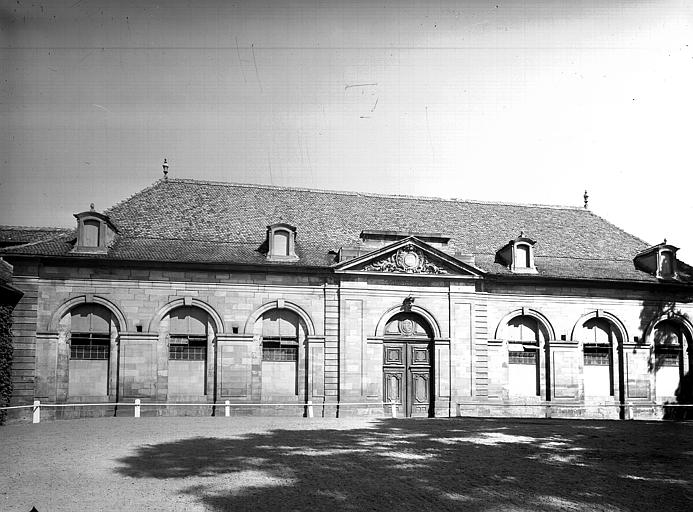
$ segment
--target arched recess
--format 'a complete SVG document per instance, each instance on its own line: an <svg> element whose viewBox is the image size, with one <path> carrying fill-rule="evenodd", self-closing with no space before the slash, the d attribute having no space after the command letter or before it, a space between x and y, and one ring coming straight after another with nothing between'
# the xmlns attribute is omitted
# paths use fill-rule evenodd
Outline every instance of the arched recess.
<svg viewBox="0 0 693 512"><path fill-rule="evenodd" d="M425 309L415 305L411 305L406 311L420 316L426 320L432 331L434 339L441 339L441 333L439 325L434 316ZM382 315L376 327L375 334L376 337L383 337L385 333L385 328L390 319L397 314L404 312L401 304L389 309Z"/></svg>
<svg viewBox="0 0 693 512"><path fill-rule="evenodd" d="M118 307L110 301L102 297L82 295L68 300L61 305L53 314L47 329L51 333L59 330L59 325L61 320L70 310L79 305L90 303L98 304L108 309L113 315L118 325L116 327L119 332L128 332L127 320Z"/></svg>
<svg viewBox="0 0 693 512"><path fill-rule="evenodd" d="M280 300L276 300L264 304L254 311L248 318L244 327L244 334L253 334L254 327L258 319L265 313L273 309L286 309L296 313L303 322L307 330L307 336L315 336L315 329L313 321L310 317L302 308L295 304L287 301Z"/></svg>
<svg viewBox="0 0 693 512"><path fill-rule="evenodd" d="M574 325L571 331L571 335L570 339L573 341L577 341L576 336L584 324L588 321L594 318L601 318L610 322L619 333L624 343L627 343L629 339L627 331L624 324L614 315L607 312L596 310L581 316Z"/></svg>
<svg viewBox="0 0 693 512"><path fill-rule="evenodd" d="M650 351L650 357L648 363L654 388L654 400L660 402L666 402L677 397L683 378L690 370L693 359L693 326L686 316L673 312L667 312L652 320L645 331L644 340Z"/></svg>
<svg viewBox="0 0 693 512"><path fill-rule="evenodd" d="M181 298L168 303L161 308L159 310L149 323L148 332L158 332L159 326L163 318L174 309L185 306L190 306L200 308L209 314L215 325L216 333L225 333L224 324L220 315L209 304L194 298L191 301Z"/></svg>
<svg viewBox="0 0 693 512"><path fill-rule="evenodd" d="M543 314L536 310L528 308L520 308L510 312L501 319L496 328L494 336L495 339L504 339L504 332L509 322L515 318L521 316L528 316L534 318L546 332L549 340L556 340L555 330L547 318Z"/></svg>
<svg viewBox="0 0 693 512"><path fill-rule="evenodd" d="M651 344L652 333L657 324L664 321L671 321L678 322L686 332L688 339L693 339L693 324L686 316L676 313L669 312L658 316L649 323L645 332L643 342Z"/></svg>

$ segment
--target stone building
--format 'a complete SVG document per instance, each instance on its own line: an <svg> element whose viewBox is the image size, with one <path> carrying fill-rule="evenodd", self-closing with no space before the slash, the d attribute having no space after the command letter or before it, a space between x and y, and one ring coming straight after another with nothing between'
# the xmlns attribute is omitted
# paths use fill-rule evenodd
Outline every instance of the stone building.
<svg viewBox="0 0 693 512"><path fill-rule="evenodd" d="M2 248L2 254L14 267L13 285L24 294L15 312L14 405L38 399L47 403L179 402L209 404L287 404L282 413L304 414L302 404L312 401L318 415L383 413L383 402L399 401L401 415L414 416L469 414L545 414L549 402L554 415L619 417L621 404L649 405L674 400L679 380L691 367L691 268L676 258L677 248L665 242L651 247L584 208L491 203L350 193L165 178L102 213L92 209L77 213L75 230L43 232L32 242ZM113 406L60 410L59 414L114 414ZM177 409L163 406L144 410L166 415ZM641 407L635 414L659 414L657 407ZM248 405L247 410L257 412L262 406Z"/></svg>

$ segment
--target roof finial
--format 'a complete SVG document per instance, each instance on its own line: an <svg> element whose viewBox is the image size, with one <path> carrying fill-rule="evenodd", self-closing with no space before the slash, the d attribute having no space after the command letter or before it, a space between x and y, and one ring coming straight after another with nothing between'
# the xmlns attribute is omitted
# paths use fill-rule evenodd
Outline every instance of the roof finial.
<svg viewBox="0 0 693 512"><path fill-rule="evenodd" d="M664 243L663 241L664 245L667 245L667 240L668 239L664 238Z"/></svg>
<svg viewBox="0 0 693 512"><path fill-rule="evenodd" d="M93 202L90 205L90 211L94 211L95 210L95 206Z"/></svg>
<svg viewBox="0 0 693 512"><path fill-rule="evenodd" d="M169 166L166 158L164 158L164 161L162 166L164 175L164 179L167 180L168 176L167 177Z"/></svg>
<svg viewBox="0 0 693 512"><path fill-rule="evenodd" d="M587 191L586 189L583 196L584 202L584 208L587 209L588 207L588 202L589 196Z"/></svg>
<svg viewBox="0 0 693 512"><path fill-rule="evenodd" d="M520 238L524 237L524 232L522 229L520 232Z"/></svg>

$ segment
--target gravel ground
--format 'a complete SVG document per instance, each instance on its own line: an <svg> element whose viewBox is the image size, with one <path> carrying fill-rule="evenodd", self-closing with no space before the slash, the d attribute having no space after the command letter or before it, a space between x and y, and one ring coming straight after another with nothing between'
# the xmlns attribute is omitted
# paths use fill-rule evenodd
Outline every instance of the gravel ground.
<svg viewBox="0 0 693 512"><path fill-rule="evenodd" d="M693 510L693 424L686 423L451 418L406 420L378 419L228 418L156 417L71 420L0 427L0 510L30 512L32 505L40 512L88 510L208 511L275 510L383 510L558 511Z"/></svg>

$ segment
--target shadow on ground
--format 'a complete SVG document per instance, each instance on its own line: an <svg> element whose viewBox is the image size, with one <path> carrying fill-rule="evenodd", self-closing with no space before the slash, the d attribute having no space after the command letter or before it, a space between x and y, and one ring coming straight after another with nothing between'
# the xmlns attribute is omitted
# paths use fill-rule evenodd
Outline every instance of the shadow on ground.
<svg viewBox="0 0 693 512"><path fill-rule="evenodd" d="M118 473L134 478L179 479L188 485L186 491L212 510L243 510L251 507L258 510L470 510L693 510L693 426L685 424L630 422L578 422L455 418L435 420L379 420L364 428L339 430L282 430L224 438L195 437L174 442L141 446L136 454L119 460Z"/></svg>

